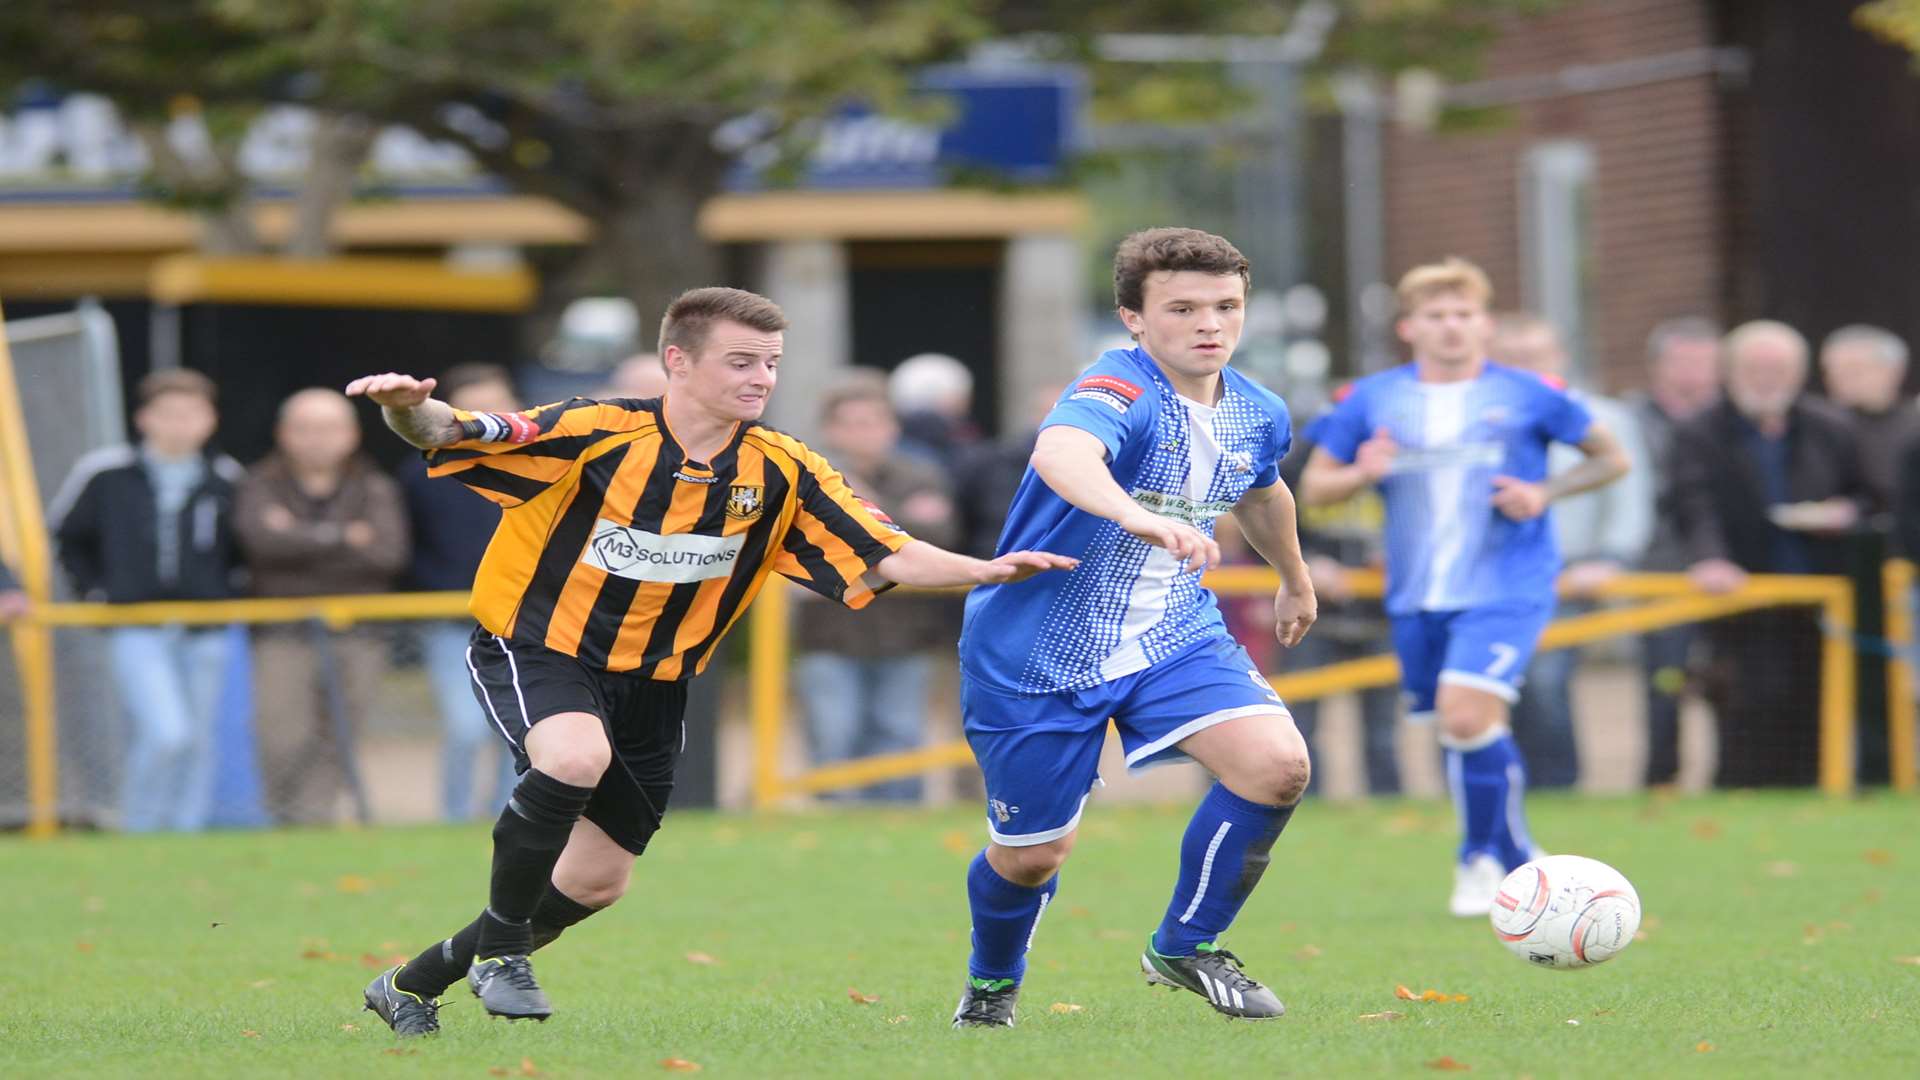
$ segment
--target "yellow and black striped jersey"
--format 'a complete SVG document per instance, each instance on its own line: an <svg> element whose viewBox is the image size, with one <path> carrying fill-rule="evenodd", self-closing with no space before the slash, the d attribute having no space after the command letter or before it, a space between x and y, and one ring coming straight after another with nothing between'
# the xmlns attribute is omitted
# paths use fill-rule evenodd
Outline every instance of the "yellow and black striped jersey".
<svg viewBox="0 0 1920 1080"><path fill-rule="evenodd" d="M455 410L465 439L426 453L430 476L453 476L505 508L475 579L470 611L488 630L517 643L538 644L596 667L670 681L696 675L773 571L856 609L886 586L870 570L911 539L881 512L859 499L826 460L790 435L744 422L710 463L689 461L665 421L660 399L591 400L578 398L517 413L477 414Z"/></svg>

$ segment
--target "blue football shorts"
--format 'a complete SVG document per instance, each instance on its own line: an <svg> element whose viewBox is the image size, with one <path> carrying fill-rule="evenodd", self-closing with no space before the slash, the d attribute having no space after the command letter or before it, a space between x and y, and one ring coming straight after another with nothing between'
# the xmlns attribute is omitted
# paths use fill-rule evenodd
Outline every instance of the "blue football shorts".
<svg viewBox="0 0 1920 1080"><path fill-rule="evenodd" d="M1099 782L1098 764L1110 717L1119 731L1129 772L1189 759L1176 745L1196 732L1234 718L1262 714L1291 716L1245 650L1225 636L1205 639L1145 669L1086 690L1027 695L996 688L962 674L960 694L964 731L985 778L989 832L995 843L1024 847L1061 838L1077 827L1087 797Z"/></svg>
<svg viewBox="0 0 1920 1080"><path fill-rule="evenodd" d="M1501 604L1454 611L1427 611L1391 617L1391 638L1402 669L1402 683L1408 702L1410 720L1431 720L1440 683L1463 685L1492 693L1511 703L1518 700L1520 686L1542 632L1554 613L1554 603L1550 600Z"/></svg>

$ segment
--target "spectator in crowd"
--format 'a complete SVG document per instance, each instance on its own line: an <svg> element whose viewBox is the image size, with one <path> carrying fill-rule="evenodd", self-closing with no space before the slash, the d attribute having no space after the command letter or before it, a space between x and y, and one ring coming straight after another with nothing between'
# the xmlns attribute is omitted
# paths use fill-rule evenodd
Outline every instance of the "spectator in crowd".
<svg viewBox="0 0 1920 1080"><path fill-rule="evenodd" d="M1028 402L1027 420L1020 432L1000 439L980 442L962 455L962 463L955 478L955 494L961 527L961 551L978 558L993 559L1012 499L1027 471L1027 467L1038 438L1039 425L1065 392L1066 383L1049 383L1034 390Z"/></svg>
<svg viewBox="0 0 1920 1080"><path fill-rule="evenodd" d="M1633 412L1622 401L1576 390L1570 392L1618 441L1635 466L1616 483L1557 501L1551 509L1554 536L1565 567L1560 579L1563 595L1556 618L1592 611L1594 594L1640 559L1650 538L1655 514L1655 486ZM1539 651L1530 664L1514 712L1514 728L1532 788L1568 788L1577 783L1579 773L1572 686L1581 652L1576 648ZM1494 361L1534 372L1558 387L1569 384L1569 358L1556 328L1545 319L1525 312L1500 316L1489 350ZM1585 456L1573 447L1557 444L1549 450L1548 469L1551 475L1578 464Z"/></svg>
<svg viewBox="0 0 1920 1080"><path fill-rule="evenodd" d="M959 476L963 452L981 441L981 434L972 419L973 375L964 363L949 355L927 352L904 359L888 377L887 391L901 430L900 451L932 462L944 470L951 482Z"/></svg>
<svg viewBox="0 0 1920 1080"><path fill-rule="evenodd" d="M1715 404L1720 399L1720 325L1699 316L1685 316L1663 321L1651 331L1648 341L1648 390L1630 400L1655 487L1655 507L1670 507L1674 467L1672 449L1676 429ZM1679 770L1680 710L1684 694L1692 682L1689 659L1698 633L1695 624L1682 624L1650 632L1641 637L1641 660L1646 697L1647 741L1644 781L1650 788L1674 784ZM1684 539L1671 512L1657 512L1652 536L1638 566L1643 572L1674 573L1686 570L1690 562Z"/></svg>
<svg viewBox="0 0 1920 1080"><path fill-rule="evenodd" d="M1258 634L1237 637L1252 652L1258 642L1263 670L1299 670L1382 654L1390 631L1379 601L1355 601L1351 577L1353 570L1381 564L1384 506L1376 489L1367 486L1339 504L1299 507L1299 537L1320 607L1312 632L1282 655L1273 634L1270 596L1240 598L1242 605L1264 609L1267 619ZM1359 691L1363 767L1369 795L1396 795L1401 789L1396 738L1400 696L1396 686L1377 686ZM1288 701L1297 727L1318 756L1319 699ZM1281 467L1282 478L1290 488L1297 488L1300 473L1314 448L1309 440L1299 436ZM1233 520L1227 514L1217 521L1217 528ZM1310 780L1309 790L1318 790L1318 776Z"/></svg>
<svg viewBox="0 0 1920 1080"><path fill-rule="evenodd" d="M1779 322L1762 320L1739 325L1723 341L1725 400L1676 430L1672 460L1675 472L1669 504L1693 561L1688 574L1707 592L1727 592L1742 586L1748 573L1833 573L1845 566L1843 534L1859 520L1866 493L1855 436L1844 419L1802 397L1808 370L1808 345L1798 332ZM1817 778L1821 632L1815 617L1802 608L1760 611L1708 624L1716 665L1725 671L1716 688L1720 786L1804 785Z"/></svg>
<svg viewBox="0 0 1920 1080"><path fill-rule="evenodd" d="M447 820L465 820L481 810L494 817L515 785L513 758L506 744L499 739L474 694L467 656L472 620L465 618L422 625L422 661L437 700L443 731L441 804ZM457 481L429 479L424 458L416 454L405 460L397 478L406 502L412 539L411 588L429 591L468 591L500 516L498 506ZM507 370L494 364L466 364L453 367L439 377L435 394L455 408L474 412L512 412L520 407ZM473 793L477 753L492 765L478 775L493 778L481 807L474 806Z"/></svg>
<svg viewBox="0 0 1920 1080"><path fill-rule="evenodd" d="M240 465L208 448L218 422L215 385L204 375L184 368L148 374L136 387L133 420L140 444L100 449L78 460L50 509L60 559L76 595L117 604L165 600L215 600L233 596L237 583L232 518ZM197 830L206 827L211 812L217 757L215 734L220 690L231 657L227 627L165 624L115 627L107 632L108 660L130 728L121 791L121 823L128 831Z"/></svg>
<svg viewBox="0 0 1920 1080"><path fill-rule="evenodd" d="M26 593L14 576L11 570L4 562L0 562L0 623L10 622L25 616L30 611L30 602Z"/></svg>
<svg viewBox="0 0 1920 1080"><path fill-rule="evenodd" d="M647 399L662 397L667 391L667 373L658 355L649 351L633 355L616 365L610 374L608 382L595 396L602 399Z"/></svg>
<svg viewBox="0 0 1920 1080"><path fill-rule="evenodd" d="M1908 443L1920 435L1920 412L1902 392L1909 358L1905 342L1889 331L1868 325L1850 325L1831 333L1822 344L1820 362L1827 399L1851 416L1859 443L1862 470L1875 514L1891 513L1895 502L1901 453Z"/></svg>
<svg viewBox="0 0 1920 1080"><path fill-rule="evenodd" d="M901 596L857 614L837 604L814 600L809 592L797 607L799 653L793 670L817 764L916 748L924 742L932 650L953 648L958 627L946 597ZM855 371L823 396L820 413L825 451L841 469L855 493L879 506L912 536L937 545L952 545L959 532L947 478L934 466L899 452L900 430L879 372ZM918 800L921 781L910 777L871 786L857 796L877 800Z"/></svg>
<svg viewBox="0 0 1920 1080"><path fill-rule="evenodd" d="M254 594L271 597L387 592L408 562L409 541L405 509L397 485L359 452L361 432L352 405L335 390L315 388L297 392L282 404L275 433L276 449L251 469L239 487L235 525L251 570ZM355 736L386 664L385 645L364 628L333 635L316 624L263 626L255 634L256 726L262 775L271 815L280 823L326 823L334 820L338 799L350 774Z"/></svg>

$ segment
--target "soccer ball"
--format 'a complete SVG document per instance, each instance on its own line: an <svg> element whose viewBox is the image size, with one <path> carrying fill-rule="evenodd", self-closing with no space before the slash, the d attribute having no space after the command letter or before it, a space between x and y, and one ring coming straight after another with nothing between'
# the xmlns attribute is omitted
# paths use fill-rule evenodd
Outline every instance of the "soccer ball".
<svg viewBox="0 0 1920 1080"><path fill-rule="evenodd" d="M1585 968L1610 959L1631 944L1640 923L1641 909L1636 891L1623 875L1598 860L1572 855L1552 855L1531 861L1512 871L1501 883L1490 914L1493 930L1510 951L1534 964L1559 969Z"/></svg>

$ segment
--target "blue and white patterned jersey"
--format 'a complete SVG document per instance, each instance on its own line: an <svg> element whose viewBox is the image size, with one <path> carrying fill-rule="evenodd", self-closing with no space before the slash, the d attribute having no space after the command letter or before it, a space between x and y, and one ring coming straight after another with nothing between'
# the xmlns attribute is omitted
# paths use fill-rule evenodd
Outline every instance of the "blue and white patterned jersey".
<svg viewBox="0 0 1920 1080"><path fill-rule="evenodd" d="M1076 556L1082 561L1075 571L1041 574L1020 583L975 588L968 599L959 655L965 675L1006 692L1043 693L1087 689L1141 670L1203 639L1227 634L1213 595L1200 585L1198 570L1181 571L1173 554L1134 538L1112 521L1085 513L1060 498L1030 468L1017 491L997 548L1002 553L1029 548ZM1066 425L1090 432L1103 442L1113 479L1144 507L1213 535L1214 519L1234 506L1250 488L1279 483L1278 463L1292 443L1289 414L1280 398L1231 369L1223 370L1223 396L1212 407L1180 397L1150 357L1138 346L1106 352L1063 394L1041 427Z"/></svg>
<svg viewBox="0 0 1920 1080"><path fill-rule="evenodd" d="M1308 438L1340 462L1352 462L1359 445L1384 428L1400 448L1391 470L1379 485L1386 511L1386 610L1391 614L1460 610L1519 600L1536 601L1551 597L1560 562L1548 515L1517 523L1493 508L1494 476L1504 475L1535 483L1546 479L1548 450L1553 442L1578 443L1586 437L1591 421L1586 407L1534 374L1488 362L1476 378L1454 382L1422 382L1411 363L1361 378L1335 407L1308 427Z"/></svg>

